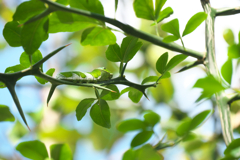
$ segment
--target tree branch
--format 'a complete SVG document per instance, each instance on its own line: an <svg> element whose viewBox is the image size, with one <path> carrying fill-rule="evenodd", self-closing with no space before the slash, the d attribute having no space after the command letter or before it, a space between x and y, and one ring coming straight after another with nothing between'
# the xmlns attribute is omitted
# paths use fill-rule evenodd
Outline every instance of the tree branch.
<svg viewBox="0 0 240 160"><path fill-rule="evenodd" d="M240 7L236 7L232 8L226 8L216 9L216 16L223 16L236 14L240 13Z"/></svg>
<svg viewBox="0 0 240 160"><path fill-rule="evenodd" d="M221 77L219 72L217 66L215 55L215 48L214 29L214 21L216 14L216 10L211 7L210 4L209 0L201 0L202 5L204 10L208 15L208 16L205 22L206 22L206 26L205 31L206 35L206 44L207 52L205 64L207 69L208 74L210 74L214 76L220 83L221 81ZM225 92L219 92L215 94L216 98L216 102L218 107L219 113L219 117L221 121L223 137L226 144L227 146L233 139L233 134L231 125L230 112L229 107L227 103L227 98L225 98L224 93Z"/></svg>
<svg viewBox="0 0 240 160"><path fill-rule="evenodd" d="M181 46L175 43L164 43L162 40L162 38L140 31L128 25L114 19L109 18L102 15L79 9L64 7L66 6L47 0L40 0L46 3L55 10L59 10L63 11L77 14L82 15L96 19L102 21L106 22L115 26L119 28L125 32L125 33L135 37L142 38L140 39L145 40L154 44L165 48L174 51L179 52L186 55L197 58L198 59L203 59L204 57L204 55L202 53L188 49L184 50L185 49Z"/></svg>

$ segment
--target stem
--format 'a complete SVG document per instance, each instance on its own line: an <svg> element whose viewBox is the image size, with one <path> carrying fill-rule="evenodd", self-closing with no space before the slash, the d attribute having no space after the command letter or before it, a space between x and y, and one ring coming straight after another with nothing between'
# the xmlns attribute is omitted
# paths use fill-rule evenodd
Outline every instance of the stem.
<svg viewBox="0 0 240 160"><path fill-rule="evenodd" d="M232 8L226 8L216 9L216 16L223 16L236 14L240 13L240 7L236 7Z"/></svg>
<svg viewBox="0 0 240 160"><path fill-rule="evenodd" d="M47 0L40 0L46 3L50 6L57 10L59 10L63 11L77 14L82 15L96 19L100 21L103 21L113 25L117 27L123 31L127 34L132 36L137 37L152 43L153 44L160 46L173 51L179 52L186 55L197 58L198 59L203 59L204 57L204 55L202 53L188 49L184 50L181 46L175 43L164 43L162 40L162 38L143 32L136 29L131 26L128 25L116 20L116 19L109 18L99 14L79 9L74 8L70 8L66 7L63 5Z"/></svg>
<svg viewBox="0 0 240 160"><path fill-rule="evenodd" d="M207 19L206 20L206 45L207 53L205 63L207 70L208 74L212 74L215 78L221 82L221 79L220 74L217 67L215 55L215 49L214 30L214 21L216 14L216 10L211 7L210 4L209 0L201 0L202 5L204 10L208 15ZM225 98L224 93L224 92L215 93L217 106L219 111L219 115L222 127L223 137L226 145L228 145L233 139L233 134L231 124L230 113L229 106L227 103L227 98Z"/></svg>

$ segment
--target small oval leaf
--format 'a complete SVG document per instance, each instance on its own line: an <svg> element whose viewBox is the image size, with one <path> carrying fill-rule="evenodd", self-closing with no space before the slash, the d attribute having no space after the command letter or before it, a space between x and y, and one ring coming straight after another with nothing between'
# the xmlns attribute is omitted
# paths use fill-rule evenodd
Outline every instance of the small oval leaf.
<svg viewBox="0 0 240 160"><path fill-rule="evenodd" d="M231 84L232 76L233 69L232 64L232 59L228 59L223 65L221 69L221 73L223 77L225 80L226 82L227 80L228 84Z"/></svg>
<svg viewBox="0 0 240 160"><path fill-rule="evenodd" d="M90 111L90 115L93 121L97 124L101 126L106 128L110 128L111 127L110 118L110 112L109 107L106 101L101 99L93 105Z"/></svg>
<svg viewBox="0 0 240 160"><path fill-rule="evenodd" d="M37 140L33 140L35 141L31 141L21 142L21 143L17 145L16 150L17 150L25 157L30 158L28 159L41 160L45 160L43 159L48 158L48 154L45 144Z"/></svg>
<svg viewBox="0 0 240 160"><path fill-rule="evenodd" d="M133 138L133 139L131 143L131 147L135 147L140 145L144 143L150 139L153 134L153 131L143 131L139 133Z"/></svg>
<svg viewBox="0 0 240 160"><path fill-rule="evenodd" d="M188 34L189 34L195 30L207 17L207 14L204 12L199 12L197 13L191 17L187 23L183 32L182 37L183 37Z"/></svg>
<svg viewBox="0 0 240 160"><path fill-rule="evenodd" d="M165 68L167 64L168 60L168 52L166 52L162 54L159 58L156 63L156 68L159 73L163 74L165 72Z"/></svg>
<svg viewBox="0 0 240 160"><path fill-rule="evenodd" d="M122 121L117 124L117 130L121 131L122 132L127 132L137 130L144 130L146 128L146 124L142 121L138 119L130 119Z"/></svg>
<svg viewBox="0 0 240 160"><path fill-rule="evenodd" d="M197 128L202 124L203 124L204 120L205 122L207 118L208 119L213 112L212 110L208 110L204 111L195 116L192 120L190 125L189 130L193 130Z"/></svg>
<svg viewBox="0 0 240 160"><path fill-rule="evenodd" d="M146 111L144 115L144 121L151 125L152 126L156 125L160 120L161 117L156 113L152 111Z"/></svg>
<svg viewBox="0 0 240 160"><path fill-rule="evenodd" d="M96 100L93 98L89 98L82 100L78 105L76 109L76 116L78 121L79 121L83 118L86 113L88 108L91 107L92 103Z"/></svg>

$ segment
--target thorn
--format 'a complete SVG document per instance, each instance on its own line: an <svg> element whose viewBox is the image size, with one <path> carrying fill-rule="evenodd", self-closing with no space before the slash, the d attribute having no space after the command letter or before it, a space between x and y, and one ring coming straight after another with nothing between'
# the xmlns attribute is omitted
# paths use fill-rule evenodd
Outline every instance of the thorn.
<svg viewBox="0 0 240 160"><path fill-rule="evenodd" d="M118 93L115 91L111 90L111 92Z"/></svg>
<svg viewBox="0 0 240 160"><path fill-rule="evenodd" d="M21 27L25 24L20 24L16 27Z"/></svg>
<svg viewBox="0 0 240 160"><path fill-rule="evenodd" d="M27 128L29 129L30 132L32 130L30 128L27 124Z"/></svg>
<svg viewBox="0 0 240 160"><path fill-rule="evenodd" d="M149 101L150 101L148 97L144 91L143 94Z"/></svg>
<svg viewBox="0 0 240 160"><path fill-rule="evenodd" d="M66 45L64 46L66 47L72 44L73 43L70 43Z"/></svg>

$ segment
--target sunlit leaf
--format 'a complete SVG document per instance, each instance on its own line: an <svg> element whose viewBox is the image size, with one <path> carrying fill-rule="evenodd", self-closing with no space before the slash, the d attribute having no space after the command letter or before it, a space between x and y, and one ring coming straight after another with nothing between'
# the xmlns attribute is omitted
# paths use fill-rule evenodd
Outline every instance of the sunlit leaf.
<svg viewBox="0 0 240 160"><path fill-rule="evenodd" d="M111 127L110 118L110 112L109 107L106 101L101 99L93 105L90 111L90 115L93 121L97 124L101 126L106 128L110 128Z"/></svg>
<svg viewBox="0 0 240 160"><path fill-rule="evenodd" d="M102 91L100 97L102 98L100 99L109 100L115 100L119 98L120 96L119 90L118 90L117 86L112 84L113 85L109 85L105 88L108 88L112 90L112 91L116 91L114 92L113 92L105 90Z"/></svg>
<svg viewBox="0 0 240 160"><path fill-rule="evenodd" d="M133 139L131 143L131 147L135 147L140 145L144 143L149 140L152 136L153 135L153 131L143 131L139 133L138 133Z"/></svg>
<svg viewBox="0 0 240 160"><path fill-rule="evenodd" d="M78 121L79 121L83 118L86 113L88 108L91 107L92 103L96 100L93 98L89 98L82 100L78 105L76 109L76 116Z"/></svg>
<svg viewBox="0 0 240 160"><path fill-rule="evenodd" d="M153 2L152 0L135 0L133 4L134 9L135 13L138 18L141 18L149 20L153 20L155 19L154 15Z"/></svg>
<svg viewBox="0 0 240 160"><path fill-rule="evenodd" d="M176 66L181 62L187 58L187 55L180 54L175 56L168 62L168 63L166 67L165 68L165 72L169 71L170 70Z"/></svg>
<svg viewBox="0 0 240 160"><path fill-rule="evenodd" d="M135 55L137 52L141 47L142 46L142 42L138 42L138 38L133 37L131 36L127 36L129 37L125 37L122 42L121 47L122 61L126 63L127 62L131 60Z"/></svg>
<svg viewBox="0 0 240 160"><path fill-rule="evenodd" d="M177 127L176 134L179 136L183 136L189 132L189 130L191 123L192 119L191 118L187 118L187 119L181 121L180 125Z"/></svg>
<svg viewBox="0 0 240 160"><path fill-rule="evenodd" d="M167 64L168 60L168 52L166 52L160 56L156 63L156 68L159 73L163 74L165 72L165 68Z"/></svg>
<svg viewBox="0 0 240 160"><path fill-rule="evenodd" d="M147 127L146 123L145 123L142 121L138 119L130 119L122 121L117 124L117 129L122 132L127 132L137 130L143 130Z"/></svg>
<svg viewBox="0 0 240 160"><path fill-rule="evenodd" d="M150 76L148 77L147 77L143 80L141 84L143 85L144 84L150 82L156 82L157 81L159 77L157 76Z"/></svg>
<svg viewBox="0 0 240 160"><path fill-rule="evenodd" d="M13 16L13 20L16 21L20 21L22 23L26 21L30 18L42 12L46 9L46 7L43 2L36 0L30 0L32 1L27 1L22 3L17 7L16 11Z"/></svg>
<svg viewBox="0 0 240 160"><path fill-rule="evenodd" d="M15 47L21 46L21 35L20 37L21 31L21 27L19 27L19 23L15 21L11 21L11 22L6 23L3 30L3 35L5 39L10 46Z"/></svg>
<svg viewBox="0 0 240 160"><path fill-rule="evenodd" d="M230 59L235 58L239 58L240 56L240 47L238 45L234 44L228 47L228 56Z"/></svg>
<svg viewBox="0 0 240 160"><path fill-rule="evenodd" d="M223 77L225 80L226 81L230 84L231 84L233 69L232 64L232 60L230 59L228 59L223 65L221 69L221 73Z"/></svg>
<svg viewBox="0 0 240 160"><path fill-rule="evenodd" d="M126 151L123 156L122 160L135 160L135 151L132 149L130 149Z"/></svg>
<svg viewBox="0 0 240 160"><path fill-rule="evenodd" d="M128 96L134 103L138 103L143 95L143 93L138 90L134 88L130 88L130 90L128 94Z"/></svg>
<svg viewBox="0 0 240 160"><path fill-rule="evenodd" d="M5 121L15 121L15 118L10 111L8 106L2 105L0 105L0 122ZM0 96L1 97L3 98L4 97Z"/></svg>
<svg viewBox="0 0 240 160"><path fill-rule="evenodd" d="M145 112L144 117L144 122L146 122L152 126L156 125L160 120L161 117L156 113L152 111L149 110Z"/></svg>
<svg viewBox="0 0 240 160"><path fill-rule="evenodd" d="M174 19L162 25L161 27L163 31L170 33L179 38L180 38L179 26L179 22L178 19Z"/></svg>
<svg viewBox="0 0 240 160"><path fill-rule="evenodd" d="M53 144L55 145L51 145L50 148L51 158L53 158L55 160L72 160L73 158L72 153L70 147L66 144Z"/></svg>
<svg viewBox="0 0 240 160"><path fill-rule="evenodd" d="M169 35L163 38L163 42L168 43L174 42L175 41L179 39L180 38L173 35Z"/></svg>
<svg viewBox="0 0 240 160"><path fill-rule="evenodd" d="M117 44L109 45L109 46L106 51L106 56L108 60L114 62L118 62L122 61L122 57L121 50L118 44L116 43Z"/></svg>
<svg viewBox="0 0 240 160"><path fill-rule="evenodd" d="M163 6L167 0L155 0L155 19L158 19L160 11L162 13L161 9L162 9Z"/></svg>
<svg viewBox="0 0 240 160"><path fill-rule="evenodd" d="M207 14L204 12L199 12L197 13L190 18L186 25L182 35L183 37L188 34L189 34L195 30L207 17Z"/></svg>
<svg viewBox="0 0 240 160"><path fill-rule="evenodd" d="M116 39L115 35L108 29L106 28L96 27L92 27L94 28L91 28L84 30L83 34L82 32L81 44L85 46L85 45L98 46L108 45L116 43Z"/></svg>
<svg viewBox="0 0 240 160"><path fill-rule="evenodd" d="M103 7L101 3L101 1L97 0L70 0L70 5L71 7L80 9L89 11L94 13L98 13L99 14L104 15L104 11Z"/></svg>
<svg viewBox="0 0 240 160"><path fill-rule="evenodd" d="M189 130L193 130L197 128L207 120L205 119L208 119L213 112L212 110L206 110L200 113L194 117L193 118L190 125Z"/></svg>
<svg viewBox="0 0 240 160"><path fill-rule="evenodd" d="M44 18L38 20L34 22L24 25L21 31L21 43L25 52L29 55L32 55L40 46L45 39L46 41L46 38L48 35L47 31L45 27L46 23L48 23L47 18L48 20L48 17L44 17Z"/></svg>
<svg viewBox="0 0 240 160"><path fill-rule="evenodd" d="M135 151L135 156L136 160L147 160L145 159L152 160L162 160L164 159L162 155L149 144L147 144L143 146Z"/></svg>
<svg viewBox="0 0 240 160"><path fill-rule="evenodd" d="M45 144L37 140L34 141L30 141L22 142L21 143L17 145L16 150L18 150L23 156L28 158L30 159L39 160L43 160L48 157L48 153Z"/></svg>
<svg viewBox="0 0 240 160"><path fill-rule="evenodd" d="M88 17L83 16L62 11L55 11L57 12L53 12L49 17L49 33L66 32L75 32L80 30L85 29L89 27L93 27L93 26L97 25L97 21Z"/></svg>
<svg viewBox="0 0 240 160"><path fill-rule="evenodd" d="M168 7L166 8L160 12L160 13L157 19L157 23L161 22L162 21L166 18L167 18L173 14L173 11L171 7Z"/></svg>
<svg viewBox="0 0 240 160"><path fill-rule="evenodd" d="M240 153L239 155L240 151L240 145L239 147L240 139L240 138L236 139L235 139L229 144L228 145L224 152L225 156L228 157L228 156L232 158L232 159L239 158L240 158Z"/></svg>
<svg viewBox="0 0 240 160"><path fill-rule="evenodd" d="M234 35L231 29L225 29L223 33L223 36L225 40L229 45L233 45L235 43L234 40Z"/></svg>
<svg viewBox="0 0 240 160"><path fill-rule="evenodd" d="M198 79L197 81L193 87L195 88L199 88L203 89L203 97L200 98L210 98L213 94L221 91L225 89L220 82L216 80L213 76L209 75L204 78Z"/></svg>
<svg viewBox="0 0 240 160"><path fill-rule="evenodd" d="M12 73L20 71L26 68L27 67L25 67L20 64L14 66L12 66L5 69L5 73Z"/></svg>

